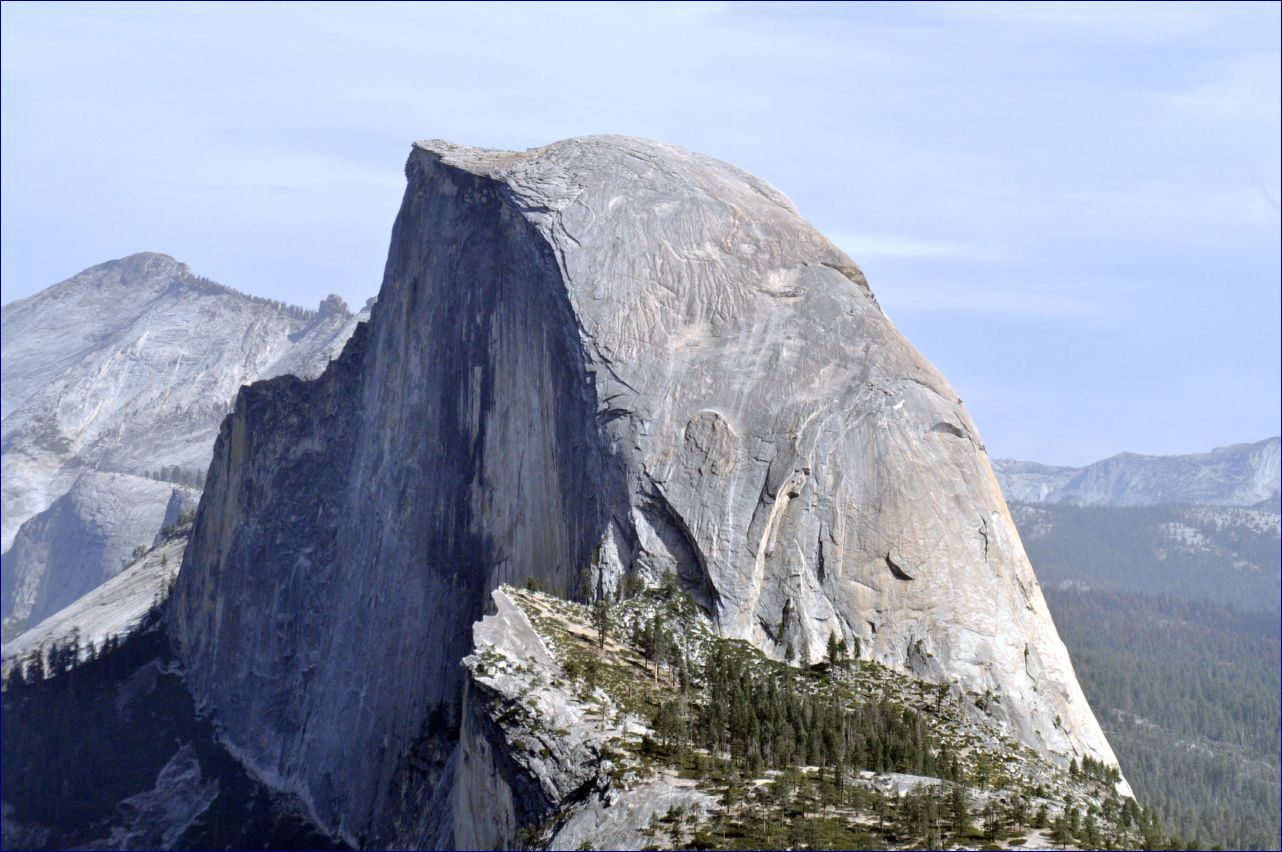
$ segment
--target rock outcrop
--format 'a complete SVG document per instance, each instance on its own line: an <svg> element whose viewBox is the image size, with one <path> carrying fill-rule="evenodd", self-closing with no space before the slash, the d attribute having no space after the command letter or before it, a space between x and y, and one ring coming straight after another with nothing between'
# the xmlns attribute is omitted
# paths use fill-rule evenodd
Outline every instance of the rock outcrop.
<svg viewBox="0 0 1282 852"><path fill-rule="evenodd" d="M451 794L453 817L449 830L435 845L466 849L509 848L515 843L519 827L542 823L566 804L589 796L607 738L586 709L555 685L561 672L545 643L522 612L501 590L493 593L497 612L474 625L474 653L464 659L470 674Z"/></svg>
<svg viewBox="0 0 1282 852"><path fill-rule="evenodd" d="M883 823L884 805L923 787L952 795L952 781L893 769L933 769L898 742L885 720L899 718L926 740L933 755L962 755L943 775L974 778L981 767L1003 767L987 778L977 812L988 806L1008 810L1017 798L1060 814L1075 804L1096 814L1117 813L1123 801L1099 767L1087 763L1087 772L1067 772L999 732L988 717L974 714L973 696L945 695L936 687L869 661L799 670L781 665L741 642L719 638L691 600L662 586L610 606L604 637L592 607L525 589L503 587L493 593L495 612L473 626L474 652L463 660L469 676L452 791L454 836L437 838L433 845L449 848L623 849L660 848L878 848L889 838L859 831ZM807 806L789 798L789 778L802 786L833 776L841 749L793 754L814 769L771 767L769 762L790 763L788 742L845 744L841 783L866 791L851 809L842 795L828 796L819 820L852 833L814 831ZM681 650L671 663L654 668L645 657L649 628L672 635ZM1120 847L1135 842L1124 826L1106 821L1090 830ZM737 729L756 741L718 750L711 743ZM729 704L717 689L751 682L759 687L755 697L745 691ZM897 848L915 846L899 825L891 834ZM882 747L866 750L865 733ZM754 798L756 807L740 808L742 798ZM812 702L809 714L791 701ZM1025 840L1008 837L1012 848ZM925 838L934 849L942 840Z"/></svg>
<svg viewBox="0 0 1282 852"><path fill-rule="evenodd" d="M46 651L54 645L67 646L74 641L83 652L101 648L108 639L122 639L138 628L153 607L160 607L178 571L187 541L187 530L182 530L167 537L115 576L5 644L2 649L4 670L38 651Z"/></svg>
<svg viewBox="0 0 1282 852"><path fill-rule="evenodd" d="M454 830L449 794L457 768L469 630L498 584L532 578L575 592L584 567L608 594L628 572L652 579L672 569L725 636L747 639L777 659L818 660L833 633L869 659L991 699L985 703L1013 737L1065 763L1074 755L1115 763L1058 638L974 425L947 381L908 344L880 310L859 268L805 221L777 189L732 166L666 144L598 136L516 154L432 142L415 145L378 304L342 354L316 382L284 378L244 388L221 430L198 516L167 620L197 703L217 719L225 745L270 785L298 796L322 828L358 846L428 844Z"/></svg>

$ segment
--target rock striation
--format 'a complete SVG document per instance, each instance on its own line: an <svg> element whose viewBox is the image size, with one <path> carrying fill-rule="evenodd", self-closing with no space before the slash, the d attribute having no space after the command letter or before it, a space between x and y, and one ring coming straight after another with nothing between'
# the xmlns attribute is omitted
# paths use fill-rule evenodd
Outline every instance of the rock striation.
<svg viewBox="0 0 1282 852"><path fill-rule="evenodd" d="M469 634L498 584L531 578L579 594L581 570L607 595L630 573L652 580L671 569L708 613L720 635L748 640L777 659L818 660L834 633L865 657L967 693L992 695L986 706L1013 737L1066 764L1073 755L1117 763L1080 689L1008 513L977 430L948 382L912 348L881 311L860 270L764 181L727 164L664 144L622 137L591 137L515 154L426 141L413 147L379 301L339 358L314 382L285 377L245 387L219 433L205 492L168 614L168 628L199 706L216 717L224 744L262 779L305 802L318 826L356 846L430 844L457 829L449 792L456 779Z"/></svg>

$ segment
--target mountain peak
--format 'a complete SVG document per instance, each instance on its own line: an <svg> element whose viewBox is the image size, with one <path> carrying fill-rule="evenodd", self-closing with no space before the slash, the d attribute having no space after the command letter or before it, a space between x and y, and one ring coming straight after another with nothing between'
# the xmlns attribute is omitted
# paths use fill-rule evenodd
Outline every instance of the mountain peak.
<svg viewBox="0 0 1282 852"><path fill-rule="evenodd" d="M556 211L591 188L575 182L584 179L607 182L622 191L634 188L644 193L660 192L675 200L687 193L715 195L750 211L763 199L797 217L797 208L786 195L760 177L731 164L681 147L640 137L606 134L575 137L520 152L467 146L442 140L425 140L414 143L406 172L413 168L417 156L425 156L442 165L503 182L520 197ZM841 254L845 265L855 269L853 262ZM829 244L830 252L839 252ZM627 195L615 196L626 201Z"/></svg>
<svg viewBox="0 0 1282 852"><path fill-rule="evenodd" d="M343 299L336 294L330 294L319 303L318 312L318 317L322 320L333 316L337 316L345 318L350 317L352 313Z"/></svg>
<svg viewBox="0 0 1282 852"><path fill-rule="evenodd" d="M219 423L241 384L285 373L309 376L321 371L354 328L355 320L340 297L329 296L318 312L246 294L192 273L186 264L158 252L142 252L103 262L3 309L4 518L0 542L7 549L22 523L41 512L70 487L73 470L99 468L139 473L168 465L204 470Z"/></svg>
<svg viewBox="0 0 1282 852"><path fill-rule="evenodd" d="M188 268L186 264L165 253L150 251L143 251L134 253L106 262L100 266L110 265L139 270L150 268L176 267L184 269Z"/></svg>
<svg viewBox="0 0 1282 852"><path fill-rule="evenodd" d="M156 252L144 251L100 263L86 269L71 278L69 282L90 282L99 286L116 283L137 283L159 281L192 275L189 266L169 255Z"/></svg>

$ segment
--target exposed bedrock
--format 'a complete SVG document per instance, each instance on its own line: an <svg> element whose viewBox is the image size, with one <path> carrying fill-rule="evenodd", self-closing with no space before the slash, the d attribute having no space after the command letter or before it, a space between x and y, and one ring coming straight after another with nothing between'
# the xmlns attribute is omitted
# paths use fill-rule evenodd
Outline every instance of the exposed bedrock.
<svg viewBox="0 0 1282 852"><path fill-rule="evenodd" d="M49 508L29 519L19 530L12 547L0 557L0 609L5 619L22 619L30 629L119 573L136 556L135 549L153 544L164 525L175 525L181 513L195 507L199 492L193 489L130 474L90 471L79 475L68 492L55 500Z"/></svg>
<svg viewBox="0 0 1282 852"><path fill-rule="evenodd" d="M358 845L411 845L451 837L448 799L471 629L494 586L531 576L573 593L583 565L596 565L602 588L615 589L622 573L676 571L724 635L748 639L779 658L819 659L834 632L870 658L1000 700L984 702L1017 737L1045 753L1115 759L1079 688L1002 498L976 429L947 381L908 344L881 311L856 265L803 220L779 191L734 167L671 146L621 137L593 137L520 153L485 151L436 142L416 145L374 316L318 381L280 378L244 388L223 428L168 620L194 694L216 717L226 744L262 777L309 803L319 824Z"/></svg>

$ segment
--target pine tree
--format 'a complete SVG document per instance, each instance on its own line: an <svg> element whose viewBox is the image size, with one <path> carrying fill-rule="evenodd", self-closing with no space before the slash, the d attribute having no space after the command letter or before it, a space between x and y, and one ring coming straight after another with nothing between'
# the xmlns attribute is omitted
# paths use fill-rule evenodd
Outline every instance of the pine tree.
<svg viewBox="0 0 1282 852"><path fill-rule="evenodd" d="M1009 815L1009 821L1012 827L1022 830L1028 818L1028 804L1026 799L1021 795L1017 793L1012 800L1010 804Z"/></svg>
<svg viewBox="0 0 1282 852"><path fill-rule="evenodd" d="M970 811L967 792L962 784L953 784L950 794L950 821L954 839L958 839L974 833L974 826Z"/></svg>
<svg viewBox="0 0 1282 852"><path fill-rule="evenodd" d="M1073 840L1068 825L1068 821L1065 815L1061 812L1052 823L1051 840L1062 847L1067 845Z"/></svg>
<svg viewBox="0 0 1282 852"><path fill-rule="evenodd" d="M642 644L647 660L654 665L654 683L658 683L660 667L668 652L669 642L658 614L656 611L642 632L643 639Z"/></svg>
<svg viewBox="0 0 1282 852"><path fill-rule="evenodd" d="M592 622L597 632L598 648L603 651L612 620L612 614L609 602L603 598L595 602L592 609Z"/></svg>
<svg viewBox="0 0 1282 852"><path fill-rule="evenodd" d="M984 835L990 842L996 839L1001 827L1001 813L998 802L995 798L989 798L983 810L984 822Z"/></svg>
<svg viewBox="0 0 1282 852"><path fill-rule="evenodd" d="M626 573L621 587L622 591L622 597L626 599L634 598L645 590L645 583L641 576L634 571Z"/></svg>

